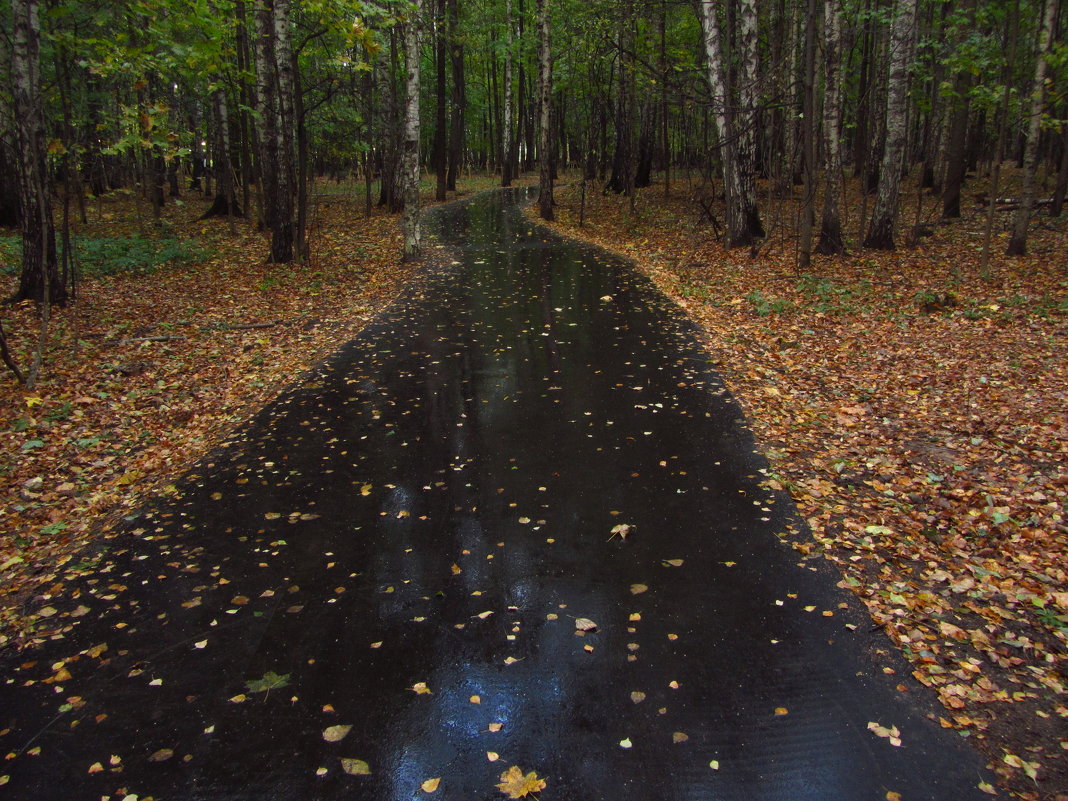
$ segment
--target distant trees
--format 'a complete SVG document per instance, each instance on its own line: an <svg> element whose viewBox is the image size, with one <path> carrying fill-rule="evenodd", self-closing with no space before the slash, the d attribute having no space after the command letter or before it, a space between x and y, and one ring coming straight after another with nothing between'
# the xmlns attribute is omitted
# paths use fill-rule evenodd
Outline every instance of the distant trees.
<svg viewBox="0 0 1068 801"><path fill-rule="evenodd" d="M84 196L126 187L150 204L156 221L176 193L200 190L215 199L209 214L246 215L271 236L265 257L276 262L306 261L311 255L309 187L315 174L341 178L360 170L368 200L377 186L379 205L404 215L408 258L418 249L417 179L423 168L433 171L438 198L455 189L463 169L498 172L504 185L537 168L543 215L551 215L555 171L579 167L586 179L630 196L659 180L663 192L699 180L713 191L730 246L752 246L764 238L766 221L780 237L785 220L761 216L760 202L793 198L811 227L805 248L835 255L854 240L876 249L896 246L904 177L911 175L942 202L930 212L954 218L970 195L996 185L1002 154L1023 168L1009 251L1024 253L1028 226L1039 206L1059 215L1068 187L1068 69L1065 4L1057 0L701 0L693 4L648 0L337 0L296 3L289 0L119 0L105 5L63 0L11 0L0 7L6 103L0 115L0 222L20 222L25 242L18 298L62 303L72 290L52 205L59 196L84 207ZM858 206L842 205L847 171L868 191ZM1053 197L1040 205L1039 188L1049 186Z"/></svg>

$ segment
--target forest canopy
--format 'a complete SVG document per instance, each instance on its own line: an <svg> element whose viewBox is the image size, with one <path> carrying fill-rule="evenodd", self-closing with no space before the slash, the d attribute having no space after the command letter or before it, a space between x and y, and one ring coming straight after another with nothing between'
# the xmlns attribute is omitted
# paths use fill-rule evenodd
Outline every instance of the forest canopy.
<svg viewBox="0 0 1068 801"><path fill-rule="evenodd" d="M172 0L96 2L12 0L2 6L4 80L0 148L0 224L21 227L24 245L18 298L62 303L76 291L76 271L65 247L70 215L84 214L86 196L133 190L154 213L187 190L215 196L208 214L249 218L272 232L269 261L298 262L307 257L307 189L315 177L364 180L368 199L399 213L408 204L406 256L418 252L418 196L410 191L422 170L433 177L441 200L464 171L498 171L505 186L519 173L541 168L542 216L552 216L552 177L569 169L611 191L628 195L658 179L667 191L682 172L706 186L708 221L723 224L729 245L748 246L765 236L760 200L804 187L804 206L799 233L801 252L843 253L850 244L839 219L843 181L852 176L866 186L862 247L891 250L899 243L901 177L911 175L938 201L943 219L958 217L967 178L979 172L987 176L993 209L1002 162L1012 158L1023 174L1008 252L1025 253L1028 225L1038 207L1059 216L1068 182L1068 59L1061 0L734 0L687 2L660 0Z"/></svg>

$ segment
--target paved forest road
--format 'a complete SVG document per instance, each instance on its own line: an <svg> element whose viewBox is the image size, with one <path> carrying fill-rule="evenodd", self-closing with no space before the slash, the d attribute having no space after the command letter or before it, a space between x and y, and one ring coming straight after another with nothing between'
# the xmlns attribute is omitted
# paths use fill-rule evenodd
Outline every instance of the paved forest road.
<svg viewBox="0 0 1068 801"><path fill-rule="evenodd" d="M545 780L542 801L811 800L908 801L979 799L980 761L967 745L929 720L928 696L820 559L804 563L775 536L792 522L790 499L759 486L760 461L736 408L677 312L624 264L559 240L524 221L506 192L443 208L431 222L458 261L425 277L357 339L261 413L252 425L182 480L175 495L125 521L94 571L51 604L63 635L35 653L3 656L0 720L2 799L184 801L337 799L479 801L505 797L495 786L513 764ZM900 748L868 729L869 721L900 730ZM440 777L435 793L421 786Z"/></svg>

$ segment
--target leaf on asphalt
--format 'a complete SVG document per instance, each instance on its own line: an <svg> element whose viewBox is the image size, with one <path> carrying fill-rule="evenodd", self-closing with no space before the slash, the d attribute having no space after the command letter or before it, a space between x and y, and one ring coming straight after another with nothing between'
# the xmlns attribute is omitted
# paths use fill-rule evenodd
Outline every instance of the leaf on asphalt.
<svg viewBox="0 0 1068 801"><path fill-rule="evenodd" d="M671 559L667 560L664 560L663 563L666 566L677 567L681 567L684 563L684 559Z"/></svg>
<svg viewBox="0 0 1068 801"><path fill-rule="evenodd" d="M417 694L431 694L432 692L428 687L425 682L419 682L414 684L410 689Z"/></svg>
<svg viewBox="0 0 1068 801"><path fill-rule="evenodd" d="M887 728L876 722L868 722L867 728L879 737L888 739L891 745L898 747L902 745L899 729L895 726Z"/></svg>
<svg viewBox="0 0 1068 801"><path fill-rule="evenodd" d="M594 621L588 618L580 617L575 620L575 627L578 631L587 632L597 631L598 626Z"/></svg>
<svg viewBox="0 0 1068 801"><path fill-rule="evenodd" d="M616 524L611 530L611 535L608 540L610 540L617 536L624 541L632 534L634 527L628 524Z"/></svg>
<svg viewBox="0 0 1068 801"><path fill-rule="evenodd" d="M624 738L619 742L619 746L624 749L628 749L632 748L633 744L630 738Z"/></svg>
<svg viewBox="0 0 1068 801"><path fill-rule="evenodd" d="M353 727L352 725L334 725L325 729L322 734L323 739L328 742L338 742L345 738L350 732Z"/></svg>
<svg viewBox="0 0 1068 801"><path fill-rule="evenodd" d="M247 681L246 685L250 692L263 692L287 686L289 683L289 678L290 674L284 674L280 675L272 671L268 671L262 678L254 680Z"/></svg>
<svg viewBox="0 0 1068 801"><path fill-rule="evenodd" d="M428 779L421 784L421 788L425 793L430 794L436 792L438 789L441 781L441 777Z"/></svg>
<svg viewBox="0 0 1068 801"><path fill-rule="evenodd" d="M172 758L175 752L172 749L164 748L158 750L148 757L149 762L161 762L166 761Z"/></svg>
<svg viewBox="0 0 1068 801"><path fill-rule="evenodd" d="M647 585L637 583L630 586L630 592L635 595L641 594L647 591L648 589Z"/></svg>
<svg viewBox="0 0 1068 801"><path fill-rule="evenodd" d="M495 722L488 724L488 731L492 733L497 733L501 731L503 727L503 723Z"/></svg>
<svg viewBox="0 0 1068 801"><path fill-rule="evenodd" d="M340 758L341 767L346 774L353 775L370 775L371 771L369 765L366 761L360 759L346 758Z"/></svg>
<svg viewBox="0 0 1068 801"><path fill-rule="evenodd" d="M673 743L677 744L685 742L690 738L686 733L682 732L674 732L672 736Z"/></svg>
<svg viewBox="0 0 1068 801"><path fill-rule="evenodd" d="M519 799L540 791L546 787L546 781L538 777L534 770L524 774L520 767L514 765L500 775L500 782L495 786L510 799Z"/></svg>
<svg viewBox="0 0 1068 801"><path fill-rule="evenodd" d="M630 697L633 703L637 704L643 702L646 698L645 692L635 691L630 693Z"/></svg>

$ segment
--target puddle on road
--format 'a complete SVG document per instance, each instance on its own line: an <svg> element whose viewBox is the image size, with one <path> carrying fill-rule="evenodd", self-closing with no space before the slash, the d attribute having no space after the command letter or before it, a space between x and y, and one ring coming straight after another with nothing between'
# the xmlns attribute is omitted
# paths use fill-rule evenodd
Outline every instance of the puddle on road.
<svg viewBox="0 0 1068 801"><path fill-rule="evenodd" d="M53 602L73 627L27 667L10 658L0 695L0 746L19 755L0 769L14 798L295 799L489 799L505 797L495 786L513 764L545 781L542 800L775 799L964 799L978 796L977 758L924 717L927 696L893 655L873 659L873 649L890 648L826 568L802 563L775 536L791 521L789 499L759 487L760 461L734 405L679 312L627 266L592 249L562 242L522 218L509 193L486 195L436 211L433 225L459 262L425 276L361 336L263 412L251 426L181 482L177 496L125 522L98 574L81 582L78 597ZM867 729L869 722L900 729L900 748ZM432 794L422 784L440 777Z"/></svg>

